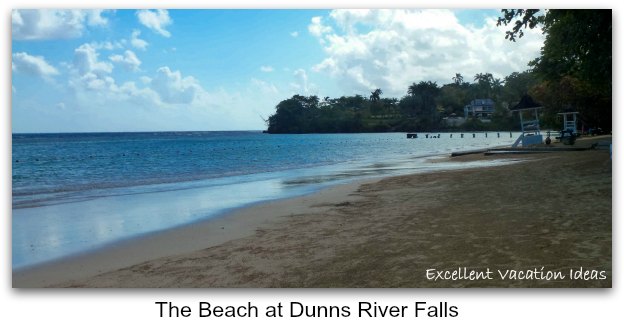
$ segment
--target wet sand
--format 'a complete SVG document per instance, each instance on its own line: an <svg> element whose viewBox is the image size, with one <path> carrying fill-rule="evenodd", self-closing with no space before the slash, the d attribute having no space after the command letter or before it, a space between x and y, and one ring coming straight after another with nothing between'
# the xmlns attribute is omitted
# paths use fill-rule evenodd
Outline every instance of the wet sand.
<svg viewBox="0 0 624 325"><path fill-rule="evenodd" d="M509 156L527 160L519 164L393 177L344 185L309 196L274 202L241 210L217 220L156 235L117 247L118 251L110 250L13 274L13 287L355 287L611 287L612 227L612 169L608 150L585 151ZM468 280L431 280L427 278L427 269L451 272L462 268L478 272L493 271L492 279ZM518 280L501 279L496 270L561 272L566 278L557 280L532 279ZM506 156L469 155L450 159L461 162L477 159L500 159ZM570 273L582 267L592 279L570 279ZM598 139L587 138L576 145L580 147ZM120 262L120 256L131 256Z"/></svg>

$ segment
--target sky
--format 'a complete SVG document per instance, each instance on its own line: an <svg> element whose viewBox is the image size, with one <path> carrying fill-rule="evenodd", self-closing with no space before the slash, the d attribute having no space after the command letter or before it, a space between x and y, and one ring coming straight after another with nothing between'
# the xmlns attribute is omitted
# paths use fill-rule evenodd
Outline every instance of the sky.
<svg viewBox="0 0 624 325"><path fill-rule="evenodd" d="M452 82L451 78L460 72L468 82L478 73L490 72L497 78L503 78L512 72L527 70L527 62L539 56L544 38L539 29L527 31L518 42L508 42L504 37L507 28L495 26L500 10L398 10L220 10L149 10L41 10L12 10L11 116L13 133L221 130L259 130L267 128L264 120L275 112L275 106L282 100L297 94L335 97L358 94L368 96L375 88L381 88L385 97L403 97L410 83L433 80L440 85Z"/></svg>

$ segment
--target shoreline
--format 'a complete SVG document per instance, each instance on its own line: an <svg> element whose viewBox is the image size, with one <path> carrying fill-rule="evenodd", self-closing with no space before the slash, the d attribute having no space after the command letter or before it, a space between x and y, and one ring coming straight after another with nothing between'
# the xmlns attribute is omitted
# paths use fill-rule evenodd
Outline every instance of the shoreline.
<svg viewBox="0 0 624 325"><path fill-rule="evenodd" d="M145 282L128 276L128 272L134 275L141 274L141 269L167 265L167 261L185 261L221 250L239 248L246 248L260 237L270 236L285 237L287 242L299 239L289 237L279 232L300 232L302 227L294 228L298 222L322 232L332 231L331 224L343 227L344 223L335 224L342 211L371 203L364 193L370 188L374 193L382 191L386 184L406 182L410 179L424 179L447 178L463 174L485 173L489 171L509 170L509 166L502 165L468 169L435 171L426 173L369 178L330 187L309 195L261 203L231 211L217 218L152 234L113 245L109 248L13 272L13 287L65 287L150 287L191 286L225 287L248 286L254 287L293 286L292 283L275 283L223 280L206 285L160 282ZM501 158L475 156L453 158L454 161L497 160ZM234 254L232 258L239 268L245 266ZM281 244L273 242L272 249L279 249ZM303 281L294 286L312 286ZM542 160L550 158L540 157L521 157ZM273 267L269 265L260 265L260 269ZM531 164L531 161L524 161L521 165ZM328 254L326 246L322 254ZM363 286L356 283L347 286ZM218 267L212 266L219 275ZM318 224L309 224L314 219ZM356 241L363 238L349 238ZM249 256L240 259L248 260ZM351 213L349 217L358 215Z"/></svg>
<svg viewBox="0 0 624 325"><path fill-rule="evenodd" d="M68 216L80 217L73 214L72 210L77 211L101 209L99 217L105 217L109 211L102 208L112 204L114 209L149 207L143 214L134 213L126 220L103 218L109 222L104 225L110 228L121 222L145 225L141 232L123 234L112 240L98 242L91 248L76 250L71 246L69 253L61 255L42 255L41 251L45 251L45 247L31 245L29 249L48 258L26 264L22 263L12 269L15 274L53 264L60 264L104 251L155 235L160 235L168 231L180 229L223 217L237 210L277 201L309 195L335 186L339 186L349 183L413 173L426 173L449 169L459 169L481 167L481 162L477 161L467 164L456 164L444 158L451 152L444 154L436 152L385 162L363 162L355 167L332 170L334 165L312 167L315 172L310 174L308 169L302 169L302 176L278 177L269 178L261 177L251 182L244 182L240 184L253 184L257 187L265 185L254 183L274 180L287 184L301 184L293 191L291 190L259 196L249 201L249 197L242 200L242 204L220 207L214 211L196 213L196 217L188 218L192 214L177 215L175 211L166 210L149 218L144 217L163 200L167 200L174 205L179 205L185 198L194 197L194 203L184 202L188 207L205 206L202 197L210 196L213 187L196 186L184 187L170 191L165 190L133 193L128 195L138 195L132 202L137 204L127 207L117 205L117 195L97 197L93 199L69 202L73 207L64 213L55 212L57 204L49 204L36 207L45 211L37 211L45 216L50 215L72 220ZM153 226L148 219L160 220L173 215L186 222L178 223L174 222L166 227ZM319 176L329 178L318 184L314 178ZM156 200L147 198L155 195L161 196ZM46 232L40 237L34 232L35 238L45 238ZM73 237L80 239L87 244L88 238ZM319 168L324 168L328 171L318 173ZM252 191L253 185L242 189ZM87 232L83 231L78 236L84 237ZM22 235L28 233L32 236L32 232L21 231ZM226 183L227 187L240 183ZM169 193L185 193L173 196ZM29 253L22 249L21 254ZM497 148L498 144L488 148ZM13 218L17 212L14 208ZM94 232L88 228L89 234ZM449 163L444 165L436 162ZM36 216L36 212L29 215ZM280 171L272 173L283 173Z"/></svg>
<svg viewBox="0 0 624 325"><path fill-rule="evenodd" d="M353 179L345 183L329 185L318 191L296 196L256 202L239 207L229 209L205 220L196 221L186 224L141 235L111 243L99 248L17 269L12 271L13 287L44 287L78 279L85 278L151 260L217 246L228 241L252 235L260 227L269 225L288 215L311 213L326 209L336 203L343 202L364 184L375 183L387 178L418 174L437 173L456 169L443 169L432 171L420 171L404 175L376 176ZM424 156L429 163L435 164L450 161L445 155ZM459 170L491 167L491 165L481 165L474 167L466 167ZM473 157L472 161L485 160L501 160L500 158L480 159ZM152 248L159 247L157 251Z"/></svg>
<svg viewBox="0 0 624 325"><path fill-rule="evenodd" d="M289 197L260 201L229 209L207 219L135 236L80 253L20 268L12 271L13 287L42 287L93 276L151 260L217 246L231 240L243 238L251 235L258 229L280 220L287 216L318 212L323 212L334 204L345 201L357 191L360 186L371 183L375 183L387 178L399 177L411 175L437 173L453 170L466 170L493 167L488 164L459 168L453 168L429 171L421 171L400 175L380 175L353 179L343 183L328 185L315 192ZM436 154L422 157L432 164L451 162L445 155ZM487 161L502 160L498 158L473 158L469 161L489 160ZM507 160L522 161L511 157ZM156 245L159 250L153 250Z"/></svg>
<svg viewBox="0 0 624 325"><path fill-rule="evenodd" d="M314 203L325 203L330 204L341 201L363 184L379 181L385 177L374 177L331 186L309 194L258 202L231 209L211 218L119 241L94 250L22 268L12 272L13 288L44 287L63 282L85 278L150 260L194 251L219 245L228 241L252 235L256 230L288 215L314 212L321 208Z"/></svg>

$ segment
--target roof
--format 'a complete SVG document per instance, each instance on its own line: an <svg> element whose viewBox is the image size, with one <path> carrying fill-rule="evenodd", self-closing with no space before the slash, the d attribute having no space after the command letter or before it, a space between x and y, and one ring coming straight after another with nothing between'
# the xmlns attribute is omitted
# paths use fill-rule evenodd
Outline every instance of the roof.
<svg viewBox="0 0 624 325"><path fill-rule="evenodd" d="M542 106L541 104L535 101L527 94L525 94L521 99L519 103L510 109L512 111L517 111L521 110L530 109L541 108Z"/></svg>

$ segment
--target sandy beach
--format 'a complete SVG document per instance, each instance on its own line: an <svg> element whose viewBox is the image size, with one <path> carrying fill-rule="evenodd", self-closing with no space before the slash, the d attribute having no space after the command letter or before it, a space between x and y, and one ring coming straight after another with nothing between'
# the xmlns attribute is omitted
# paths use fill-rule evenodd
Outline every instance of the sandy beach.
<svg viewBox="0 0 624 325"><path fill-rule="evenodd" d="M13 273L13 287L364 287L612 287L612 166L608 149L520 155L487 156L473 155L450 158L454 161L509 158L526 160L517 164L375 179L339 186L311 195L244 208L215 220L172 230L121 243L112 248ZM492 279L430 279L427 270L441 271L450 274L457 269L479 272L493 271ZM510 274L533 274L529 279L503 279L497 271L506 271ZM576 146L587 146L596 141L611 141L610 137L581 139ZM548 272L566 275L563 279L545 279L542 275Z"/></svg>

